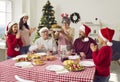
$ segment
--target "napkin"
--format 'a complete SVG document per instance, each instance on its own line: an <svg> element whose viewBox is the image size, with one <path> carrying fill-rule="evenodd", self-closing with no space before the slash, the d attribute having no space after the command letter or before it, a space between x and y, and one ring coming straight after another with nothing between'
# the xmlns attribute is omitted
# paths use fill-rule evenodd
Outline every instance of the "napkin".
<svg viewBox="0 0 120 82"><path fill-rule="evenodd" d="M62 69L64 70L56 71L55 70L56 74L68 73L69 71L66 69Z"/></svg>

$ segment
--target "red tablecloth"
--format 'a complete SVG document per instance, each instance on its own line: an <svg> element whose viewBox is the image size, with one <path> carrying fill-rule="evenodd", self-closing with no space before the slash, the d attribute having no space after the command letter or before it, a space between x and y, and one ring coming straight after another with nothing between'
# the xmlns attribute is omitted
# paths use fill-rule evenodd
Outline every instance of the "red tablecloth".
<svg viewBox="0 0 120 82"><path fill-rule="evenodd" d="M57 60L53 61L47 61L45 65L41 66L36 66L28 68L22 68L14 66L15 62L13 59L12 61L12 59L1 62L0 63L0 82L16 82L15 77L14 79L14 75L17 75L21 77L22 78L35 81L36 82L92 82L94 77L95 69L95 67L84 67L86 68L82 71L78 72L71 72L59 74L54 73L56 72L49 71L45 69L46 67L46 66L55 64L62 65L62 63L58 57Z"/></svg>

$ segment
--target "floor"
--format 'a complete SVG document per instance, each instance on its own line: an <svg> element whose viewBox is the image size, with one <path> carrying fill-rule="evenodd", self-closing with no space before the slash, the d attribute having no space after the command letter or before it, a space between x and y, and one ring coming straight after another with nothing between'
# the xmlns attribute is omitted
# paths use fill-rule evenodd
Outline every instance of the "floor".
<svg viewBox="0 0 120 82"><path fill-rule="evenodd" d="M5 55L5 51L7 50L3 49L0 49L0 61L1 61L5 60L6 56Z"/></svg>
<svg viewBox="0 0 120 82"><path fill-rule="evenodd" d="M110 78L110 81L108 82L120 82L120 66L116 61L112 61L111 64L111 71L110 76L111 74ZM119 60L119 62L120 62L120 61Z"/></svg>

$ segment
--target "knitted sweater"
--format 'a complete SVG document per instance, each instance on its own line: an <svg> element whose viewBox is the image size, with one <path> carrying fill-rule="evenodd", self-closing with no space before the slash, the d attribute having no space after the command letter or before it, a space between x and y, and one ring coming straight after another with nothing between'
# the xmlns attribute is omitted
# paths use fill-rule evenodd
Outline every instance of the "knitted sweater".
<svg viewBox="0 0 120 82"><path fill-rule="evenodd" d="M96 68L96 75L102 76L106 76L110 75L110 63L112 56L112 48L109 46L104 46L100 48L100 50L92 53L94 64L95 62Z"/></svg>
<svg viewBox="0 0 120 82"><path fill-rule="evenodd" d="M20 46L21 48L23 44L22 43L21 39L16 39L16 35L10 34L8 34L7 37L8 37L6 41L7 41L7 55L11 57L16 57L14 56L20 55Z"/></svg>
<svg viewBox="0 0 120 82"><path fill-rule="evenodd" d="M79 38L76 39L73 46L73 49L75 49L75 51L78 55L80 52L84 52L86 55L86 59L91 59L92 57L92 52L90 48L90 44L93 43L96 45L95 39L94 41L93 39L89 37L89 41L85 42L83 41Z"/></svg>

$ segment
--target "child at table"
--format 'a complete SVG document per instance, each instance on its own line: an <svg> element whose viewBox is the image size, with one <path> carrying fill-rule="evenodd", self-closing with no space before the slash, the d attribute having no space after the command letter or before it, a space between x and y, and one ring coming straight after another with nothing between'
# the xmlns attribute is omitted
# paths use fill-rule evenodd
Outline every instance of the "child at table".
<svg viewBox="0 0 120 82"><path fill-rule="evenodd" d="M14 22L10 22L7 27L6 31L7 31L6 37L7 49L7 59L9 59L16 56L20 54L20 47L22 46L22 42L20 37L20 33L18 31L18 24Z"/></svg>
<svg viewBox="0 0 120 82"><path fill-rule="evenodd" d="M96 70L95 75L94 82L109 82L110 74L110 63L112 56L112 50L111 45L112 47L112 41L111 43L114 34L114 30L113 30L109 28L104 28L99 31L98 40L101 46L102 46L98 51L97 47L98 46L91 43L91 45L90 46L93 53L92 52L93 60L96 66Z"/></svg>

